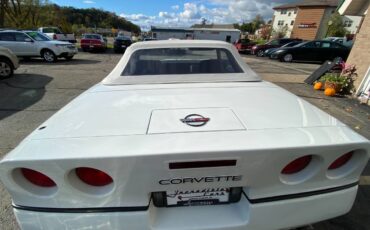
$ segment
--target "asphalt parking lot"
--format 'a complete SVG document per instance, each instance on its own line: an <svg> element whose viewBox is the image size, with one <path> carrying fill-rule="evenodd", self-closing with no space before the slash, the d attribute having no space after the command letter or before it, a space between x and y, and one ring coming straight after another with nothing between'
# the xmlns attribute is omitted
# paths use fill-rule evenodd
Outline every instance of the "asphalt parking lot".
<svg viewBox="0 0 370 230"><path fill-rule="evenodd" d="M40 58L21 63L21 67L12 78L0 81L0 158L10 151L26 136L48 118L70 101L84 91L100 81L109 73L120 59L121 54L101 53L97 54L85 53L80 53L71 61L62 60L53 64L44 63ZM312 91L311 86L306 86L301 82L319 66L315 64L282 63L245 55L246 62L266 80L273 82L300 96L330 113L366 137L370 139L370 108L360 105L353 100L345 98L325 98L322 93ZM370 170L368 166L363 175L360 188L355 205L350 213L341 217L313 225L313 229L346 230L363 230L370 229ZM0 230L18 229L10 206L11 202L9 196L0 183Z"/></svg>

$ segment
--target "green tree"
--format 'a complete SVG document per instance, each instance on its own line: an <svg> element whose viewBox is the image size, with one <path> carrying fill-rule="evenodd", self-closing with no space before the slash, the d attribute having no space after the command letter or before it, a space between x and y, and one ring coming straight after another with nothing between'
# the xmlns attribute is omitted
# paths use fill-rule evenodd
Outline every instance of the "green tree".
<svg viewBox="0 0 370 230"><path fill-rule="evenodd" d="M328 27L327 36L336 37L342 37L349 33L348 32L344 27L343 21L341 15L337 12L332 15L328 24Z"/></svg>

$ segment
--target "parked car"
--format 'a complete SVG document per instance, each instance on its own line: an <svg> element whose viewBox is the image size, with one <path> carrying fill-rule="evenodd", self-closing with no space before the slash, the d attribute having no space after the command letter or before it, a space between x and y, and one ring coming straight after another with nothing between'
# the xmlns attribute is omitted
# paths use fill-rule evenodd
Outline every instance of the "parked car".
<svg viewBox="0 0 370 230"><path fill-rule="evenodd" d="M268 42L265 44L260 45L256 45L252 47L251 53L257 56L261 57L264 55L264 51L267 49L274 48L278 48L284 45L293 41L302 41L302 39L296 39L284 38L282 39L278 39L272 40Z"/></svg>
<svg viewBox="0 0 370 230"><path fill-rule="evenodd" d="M294 42L290 42L278 48L272 48L265 50L264 55L262 56L269 57L270 57L271 54L276 51L280 49L280 48L289 47L293 47L303 42L299 41L292 41Z"/></svg>
<svg viewBox="0 0 370 230"><path fill-rule="evenodd" d="M348 37L328 37L323 40L325 40L339 43L347 47L350 47L350 49L353 45L353 39L349 40L349 39L346 38Z"/></svg>
<svg viewBox="0 0 370 230"><path fill-rule="evenodd" d="M289 47L281 48L270 55L271 59L277 59L284 62L300 61L317 62L323 63L327 60L333 60L337 58L341 58L342 60L346 60L349 54L350 50L349 48L342 45L338 43L322 40L316 40L314 41L304 42L293 47Z"/></svg>
<svg viewBox="0 0 370 230"><path fill-rule="evenodd" d="M115 38L114 45L114 52L116 53L120 53L125 52L128 47L132 44L132 39L126 36L118 36Z"/></svg>
<svg viewBox="0 0 370 230"><path fill-rule="evenodd" d="M71 60L78 51L74 45L68 42L58 41L52 40L47 36L39 32L35 31L18 31L9 30L5 31L0 31L0 45L9 49L16 55L19 57L37 57L41 56L45 61L50 62L55 62L59 57Z"/></svg>
<svg viewBox="0 0 370 230"><path fill-rule="evenodd" d="M68 42L72 43L76 43L77 41L74 34L70 34L64 33L57 27L40 27L38 30L38 31L47 35L50 39L55 40Z"/></svg>
<svg viewBox="0 0 370 230"><path fill-rule="evenodd" d="M152 42L138 42L129 47L117 65L105 79L75 99L41 125L0 162L0 178L11 196L16 219L22 229L89 229L93 228L138 230L163 229L231 230L258 229L262 230L291 229L345 214L351 209L356 196L361 173L369 160L370 146L369 141L338 120L299 97L275 85L262 80L246 63L231 44L219 41L175 40Z"/></svg>
<svg viewBox="0 0 370 230"><path fill-rule="evenodd" d="M240 39L234 44L239 53L247 53L251 52L253 46L257 45L256 44L255 42L251 42L251 40L247 39Z"/></svg>
<svg viewBox="0 0 370 230"><path fill-rule="evenodd" d="M158 39L152 38L144 38L143 41L156 41Z"/></svg>
<svg viewBox="0 0 370 230"><path fill-rule="evenodd" d="M107 43L103 36L98 34L84 34L82 37L80 42L82 50L86 52L87 51L106 51L107 47Z"/></svg>
<svg viewBox="0 0 370 230"><path fill-rule="evenodd" d="M10 49L3 47L0 46L0 79L2 79L10 77L13 75L15 69L16 70L19 66L19 61L17 57Z"/></svg>

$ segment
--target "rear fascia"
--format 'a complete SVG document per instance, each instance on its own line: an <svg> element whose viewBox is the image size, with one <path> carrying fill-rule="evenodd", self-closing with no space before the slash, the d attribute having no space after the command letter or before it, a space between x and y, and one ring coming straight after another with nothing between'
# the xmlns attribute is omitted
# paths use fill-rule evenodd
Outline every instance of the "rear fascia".
<svg viewBox="0 0 370 230"><path fill-rule="evenodd" d="M15 205L35 207L80 208L99 207L139 207L148 206L152 192L223 187L243 187L246 195L250 199L258 199L321 190L356 183L368 160L369 144L367 140L346 127L318 127L312 128L217 132L123 136L29 140L23 143L1 162L1 179L11 194ZM14 181L14 168L26 167L37 170L47 175L57 183L57 190L45 196L31 193ZM312 174L306 179L297 183L287 183L282 180L280 172L287 163L301 156L311 154L317 156L317 166ZM73 172L76 167L93 167L108 173L115 180L111 187L101 190L93 190L76 181ZM359 150L358 158L353 170L338 178L327 177L327 168L338 156L353 150ZM172 162L186 162L204 160L237 160L236 166L170 170L168 164ZM214 176L238 176L242 176L241 180L206 183L188 183L161 185L160 180L179 178Z"/></svg>
<svg viewBox="0 0 370 230"><path fill-rule="evenodd" d="M24 229L76 229L97 226L101 229L116 229L145 230L153 229L162 230L168 230L172 229L183 230L250 230L283 229L302 226L342 215L349 211L354 201L357 191L357 186L351 188L331 193L302 198L293 199L286 201L281 201L269 202L258 204L251 204L244 196L239 203L229 205L209 206L166 208L156 208L152 203L146 211L85 213L84 214L68 213L38 212L34 212L16 209L14 211L21 228ZM297 213L297 207L305 207L300 209Z"/></svg>

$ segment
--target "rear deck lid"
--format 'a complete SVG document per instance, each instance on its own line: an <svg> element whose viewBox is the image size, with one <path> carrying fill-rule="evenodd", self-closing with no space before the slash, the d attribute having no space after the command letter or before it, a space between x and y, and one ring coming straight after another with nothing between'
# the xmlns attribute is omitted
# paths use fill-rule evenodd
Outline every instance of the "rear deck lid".
<svg viewBox="0 0 370 230"><path fill-rule="evenodd" d="M199 108L195 109L179 109L157 110L153 110L148 130L148 134L172 133L189 132L221 131L244 130L246 129L235 114L230 108Z"/></svg>

